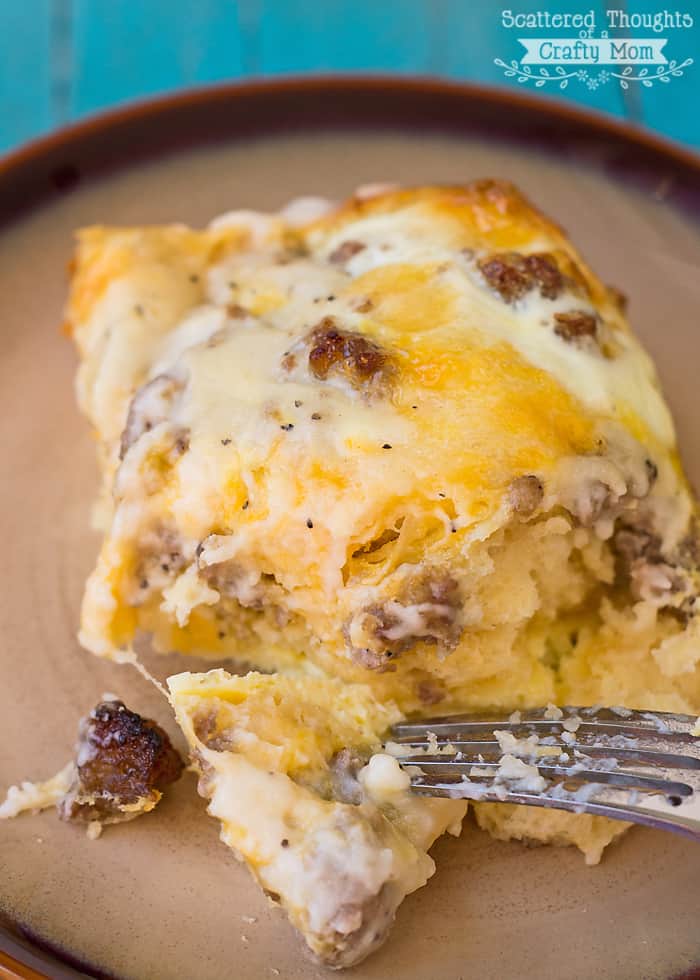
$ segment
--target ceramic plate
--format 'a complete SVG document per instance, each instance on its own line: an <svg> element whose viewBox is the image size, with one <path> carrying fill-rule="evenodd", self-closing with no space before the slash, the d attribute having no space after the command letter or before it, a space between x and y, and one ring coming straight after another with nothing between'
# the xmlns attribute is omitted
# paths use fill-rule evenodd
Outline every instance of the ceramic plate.
<svg viewBox="0 0 700 980"><path fill-rule="evenodd" d="M565 227L598 272L629 294L632 323L654 356L676 419L690 477L700 480L700 426L697 422L700 288L700 226L697 209L700 162L685 152L555 103L428 81L314 79L223 88L190 94L100 118L24 150L0 164L0 275L4 298L0 330L0 398L2 589L0 596L0 785L49 776L69 759L78 720L106 690L116 692L132 707L174 730L167 706L132 669L101 662L80 650L75 638L82 587L99 545L88 518L97 483L93 441L74 404L76 356L60 327L73 228L92 223L207 222L219 212L238 207L274 209L300 193L342 197L364 181L457 182L488 175L511 179ZM281 911L270 908L248 872L218 840L218 824L207 815L188 774L152 814L89 841L81 828L60 823L52 811L0 824L0 906L7 920L0 939L0 967L23 976L112 976L152 980L164 978L317 980L334 975L311 962ZM354 980L556 977L562 980L648 980L688 974L700 960L700 847L684 839L648 830L632 830L591 870L573 849L533 848L496 842L468 823L460 840L441 840L433 850L439 871L428 885L405 901L386 947L350 973ZM149 657L160 676L191 666L180 657Z"/></svg>

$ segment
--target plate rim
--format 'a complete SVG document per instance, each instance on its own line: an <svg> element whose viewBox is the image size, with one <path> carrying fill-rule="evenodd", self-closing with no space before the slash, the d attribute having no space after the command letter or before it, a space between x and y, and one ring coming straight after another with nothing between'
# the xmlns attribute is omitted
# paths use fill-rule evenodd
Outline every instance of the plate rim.
<svg viewBox="0 0 700 980"><path fill-rule="evenodd" d="M284 129L368 127L368 123L388 123L391 112L399 112L395 127L403 130L413 114L413 126L430 125L430 99L440 110L433 127L449 131L483 130L492 136L535 143L560 142L569 134L580 146L581 137L605 147L612 156L623 153L622 160L613 159L617 169L624 163L648 170L660 162L672 168L671 175L692 191L700 215L700 152L631 122L549 96L427 75L390 75L378 73L323 73L245 79L194 87L136 100L100 111L24 143L0 157L0 226L95 176L205 142L250 138L253 133L269 135ZM241 115L235 115L247 104L263 111L261 119L247 119L245 130L240 130ZM136 131L140 139L120 149L113 137ZM279 108L301 112L300 126L279 117ZM340 112L333 120L328 100L340 102ZM217 125L207 130L203 118L207 111ZM227 122L220 114L226 108L234 109ZM536 120L538 127L527 126L524 120ZM167 140L159 138L170 129Z"/></svg>

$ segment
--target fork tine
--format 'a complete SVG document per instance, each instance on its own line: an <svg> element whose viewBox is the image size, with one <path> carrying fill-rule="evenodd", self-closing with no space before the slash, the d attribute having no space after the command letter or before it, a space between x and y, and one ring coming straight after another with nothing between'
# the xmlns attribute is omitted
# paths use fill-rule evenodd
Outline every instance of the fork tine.
<svg viewBox="0 0 700 980"><path fill-rule="evenodd" d="M633 804L591 800L580 802L574 798L545 796L529 792L509 792L505 798L496 794L496 787L489 788L485 787L483 795L478 797L485 802L504 802L563 810L575 813L587 813L636 823L656 828L662 827L700 841L700 830L697 819L678 813L666 816L662 821L657 813ZM438 796L454 798L454 784L427 784L423 786L416 784L412 787L418 795Z"/></svg>
<svg viewBox="0 0 700 980"><path fill-rule="evenodd" d="M422 733L425 737L430 732L437 736L468 735L493 732L494 727L515 732L518 731L543 732L549 728L551 734L562 734L564 720L540 719L528 719L514 725L503 719L492 721L474 721L463 718L453 718L431 721L399 724L392 729L395 739L400 742L404 737L414 738ZM632 739L636 739L651 735L676 744L694 744L697 740L689 732L676 730L662 731L653 728L648 724L644 726L638 726L623 722L587 722L582 720L575 734L622 736Z"/></svg>
<svg viewBox="0 0 700 980"><path fill-rule="evenodd" d="M408 733L412 730L428 730L435 731L435 726L465 725L477 726L486 728L515 726L541 722L546 725L560 723L568 717L578 716L584 724L586 719L595 719L594 726L602 729L603 723L609 723L616 728L630 726L636 730L640 727L659 732L663 730L660 726L666 725L672 731L677 725L682 730L690 730L696 721L696 717L675 713L641 711L618 707L608 708L564 706L559 709L563 715L559 718L547 717L549 708L541 708L514 712L521 717L519 722L512 722L501 713L495 712L468 713L434 717L401 722L393 729L398 733Z"/></svg>
<svg viewBox="0 0 700 980"><path fill-rule="evenodd" d="M613 756L626 766L641 765L653 768L678 769L700 769L700 757L640 748L623 748L601 745L590 745L583 741L546 743L539 742L540 746L553 752L538 756L543 760L553 758L562 753L570 754L577 751L592 758L609 758ZM503 751L499 742L492 740L473 740L449 739L436 742L438 746L452 746L461 757L461 761L477 763L477 756L483 756L485 760L490 756L502 757ZM424 749L428 743L425 739L420 740L403 738L394 742L403 748ZM444 758L451 758L450 753L445 753ZM405 761L407 757L400 756L400 761Z"/></svg>
<svg viewBox="0 0 700 980"><path fill-rule="evenodd" d="M428 775L423 777L417 777L410 782L413 790L445 789L446 795L455 796L455 791L460 786L461 777L451 778L447 775L432 777ZM582 772L581 777L590 776L589 780L581 778L576 785L590 789L593 795L609 784L608 780L600 779L595 782L591 779L601 774L591 772L586 774ZM497 788L498 784L494 784L490 777L471 777L469 783L477 785L486 792L492 792L498 799ZM658 796L661 790L657 788L630 785L618 787L626 791L634 791L641 796L645 794ZM668 793L664 791L663 795L669 798L673 797L687 799L692 793L692 789L684 784L680 784L684 792ZM558 786L565 787L569 784L577 781L562 774L562 778L552 781L550 789ZM517 791L508 791L503 797L504 802L512 802L512 798L518 795ZM558 797L550 797L537 794L545 799L555 799ZM480 793L477 799L483 798Z"/></svg>
<svg viewBox="0 0 700 980"><path fill-rule="evenodd" d="M456 715L402 722L392 729L393 737L398 743L429 737L459 739L475 741L493 736L494 729L502 729L516 735L535 734L547 740L555 740L559 737L568 742L600 742L601 738L611 740L611 746L623 748L658 748L660 739L666 746L691 746L696 750L700 744L694 733L697 721L695 717L671 713L655 713L617 708L607 709L568 707L553 710L548 708L516 712L508 718L491 713L476 715ZM645 746L650 740L653 745Z"/></svg>
<svg viewBox="0 0 700 980"><path fill-rule="evenodd" d="M684 797L693 795L693 788L684 782L660 779L618 770L588 770L584 769L573 771L567 766L543 764L537 763L537 768L542 776L564 776L569 782L595 782L611 784L625 789ZM468 772L473 766L482 769L492 769L494 777L499 769L499 762L483 762L467 763L433 757L410 757L401 760L401 765L410 769L418 769L422 774L416 778L419 784L423 776L430 776L434 773L441 778L448 776L453 777L459 782L465 774L471 780L482 777L489 779L494 778L481 772L477 778Z"/></svg>

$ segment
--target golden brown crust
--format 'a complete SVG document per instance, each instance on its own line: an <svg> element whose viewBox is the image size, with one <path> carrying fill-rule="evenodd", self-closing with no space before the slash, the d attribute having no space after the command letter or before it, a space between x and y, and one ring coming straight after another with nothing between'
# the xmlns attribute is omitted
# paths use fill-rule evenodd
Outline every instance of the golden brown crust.
<svg viewBox="0 0 700 980"><path fill-rule="evenodd" d="M507 225L518 224L532 232L543 231L549 233L553 230L561 234L560 229L536 211L514 185L507 181L485 178L462 185L435 185L416 188L406 187L371 196L355 195L330 215L315 223L316 227L341 226L360 217L390 213L406 206L425 204L447 212L451 212L484 235L495 232Z"/></svg>

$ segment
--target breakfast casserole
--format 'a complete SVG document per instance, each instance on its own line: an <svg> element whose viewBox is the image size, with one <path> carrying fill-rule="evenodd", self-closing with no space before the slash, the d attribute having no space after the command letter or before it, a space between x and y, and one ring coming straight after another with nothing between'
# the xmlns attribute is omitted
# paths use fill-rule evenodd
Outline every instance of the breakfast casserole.
<svg viewBox="0 0 700 980"><path fill-rule="evenodd" d="M628 328L623 294L599 281L563 233L505 182L484 179L461 187L368 188L337 207L317 200L297 201L276 215L232 211L201 232L182 227L88 228L79 233L67 322L79 350L78 399L96 434L103 484L94 516L105 537L83 601L80 641L98 656L134 661L133 641L146 633L156 649L208 657L214 670L170 678L170 697L223 837L285 909L314 951L334 966L355 963L381 940L402 896L424 883L434 869L426 851L436 836L459 825L465 803L411 798L399 766L381 750L391 724L405 716L557 704L603 704L696 713L700 707L697 532L694 501L679 462L673 425L650 360ZM596 817L475 802L475 819L497 837L576 844L592 863L625 825ZM232 659L255 671L246 677L230 676L217 667Z"/></svg>

